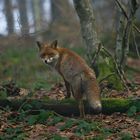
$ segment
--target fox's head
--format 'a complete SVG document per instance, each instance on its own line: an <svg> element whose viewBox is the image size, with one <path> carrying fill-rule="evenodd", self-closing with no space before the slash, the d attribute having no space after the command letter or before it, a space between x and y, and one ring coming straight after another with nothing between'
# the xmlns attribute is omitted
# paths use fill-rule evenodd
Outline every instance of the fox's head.
<svg viewBox="0 0 140 140"><path fill-rule="evenodd" d="M39 51L40 57L43 61L45 63L49 65L54 66L57 64L59 56L59 51L58 53L57 48L58 44L57 46L57 40L53 41L53 42L49 44L45 43L42 43L38 41L37 42L38 48L39 46Z"/></svg>

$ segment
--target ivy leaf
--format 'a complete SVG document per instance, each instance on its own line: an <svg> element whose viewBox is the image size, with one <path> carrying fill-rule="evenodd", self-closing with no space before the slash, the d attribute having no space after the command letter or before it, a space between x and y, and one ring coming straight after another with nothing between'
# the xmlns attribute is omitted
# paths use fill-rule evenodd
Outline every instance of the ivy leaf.
<svg viewBox="0 0 140 140"><path fill-rule="evenodd" d="M38 120L40 123L44 123L48 118L50 114L51 113L46 112L48 111L42 110L41 110L39 115L38 116Z"/></svg>
<svg viewBox="0 0 140 140"><path fill-rule="evenodd" d="M127 112L127 115L130 117L134 116L137 111L137 110L136 106L131 106Z"/></svg>
<svg viewBox="0 0 140 140"><path fill-rule="evenodd" d="M36 123L38 118L38 115L32 115L28 118L28 122L26 122L30 125L32 125Z"/></svg>
<svg viewBox="0 0 140 140"><path fill-rule="evenodd" d="M7 94L6 91L0 91L0 99L6 99L7 98Z"/></svg>
<svg viewBox="0 0 140 140"><path fill-rule="evenodd" d="M54 136L49 140L68 140L68 138L64 137L59 136L61 135L54 134L56 135L52 135Z"/></svg>
<svg viewBox="0 0 140 140"><path fill-rule="evenodd" d="M75 123L74 120L70 119L66 121L64 125L60 127L60 130L63 131L68 128L71 128L74 124Z"/></svg>

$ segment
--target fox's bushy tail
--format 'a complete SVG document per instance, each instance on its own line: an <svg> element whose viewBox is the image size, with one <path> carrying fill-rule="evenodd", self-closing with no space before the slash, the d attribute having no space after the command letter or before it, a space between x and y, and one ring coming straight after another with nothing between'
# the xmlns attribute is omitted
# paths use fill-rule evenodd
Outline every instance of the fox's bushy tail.
<svg viewBox="0 0 140 140"><path fill-rule="evenodd" d="M87 91L87 99L89 103L89 104L91 107L91 109L92 107L94 111L98 113L100 113L102 111L102 107L100 95L100 89L96 81L93 81L95 82L91 85L89 85L89 87Z"/></svg>

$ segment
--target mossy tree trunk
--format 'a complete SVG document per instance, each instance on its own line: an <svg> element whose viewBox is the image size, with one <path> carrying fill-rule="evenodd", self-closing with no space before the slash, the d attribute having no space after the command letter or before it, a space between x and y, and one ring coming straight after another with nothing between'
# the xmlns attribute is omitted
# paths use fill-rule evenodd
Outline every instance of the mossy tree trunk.
<svg viewBox="0 0 140 140"><path fill-rule="evenodd" d="M38 110L42 109L47 110L54 111L59 114L66 116L79 115L78 103L73 99L67 99L59 101L55 100L47 100L45 101L36 99L16 100L18 99L14 100L1 99L0 102L0 107L4 107L8 106L13 110L19 111L22 110L31 110L29 111L33 112L33 110ZM104 98L106 99L102 99L102 107L103 105L102 112L104 114L111 114L115 112L126 112L130 107L135 106L138 113L140 110L140 99L130 100L132 99L124 99L108 98ZM96 112L90 108L89 104L85 101L84 103L85 109L85 113L88 114L96 114Z"/></svg>
<svg viewBox="0 0 140 140"><path fill-rule="evenodd" d="M94 52L95 54L96 47L98 47L100 42L97 35L95 22L96 22L94 14L93 8L92 4L93 5L91 0L73 0L75 8L79 17L81 26L81 30L82 36L87 48L87 55L90 62L92 62L93 56Z"/></svg>

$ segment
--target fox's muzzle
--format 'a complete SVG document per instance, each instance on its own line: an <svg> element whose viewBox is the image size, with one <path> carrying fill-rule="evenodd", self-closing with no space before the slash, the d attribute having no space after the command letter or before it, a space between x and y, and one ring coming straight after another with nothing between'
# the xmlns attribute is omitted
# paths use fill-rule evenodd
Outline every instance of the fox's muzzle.
<svg viewBox="0 0 140 140"><path fill-rule="evenodd" d="M42 59L44 63L48 64L53 62L53 58L51 57L52 58Z"/></svg>

